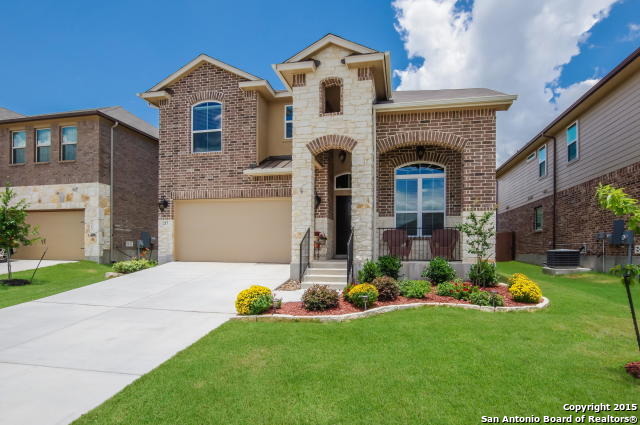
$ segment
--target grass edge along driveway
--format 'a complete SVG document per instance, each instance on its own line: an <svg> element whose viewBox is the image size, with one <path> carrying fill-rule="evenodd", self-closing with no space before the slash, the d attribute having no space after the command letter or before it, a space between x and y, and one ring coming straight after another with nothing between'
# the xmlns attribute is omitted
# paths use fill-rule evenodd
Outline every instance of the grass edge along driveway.
<svg viewBox="0 0 640 425"><path fill-rule="evenodd" d="M624 372L624 363L640 358L634 341L624 290L616 278L596 273L570 277L551 277L542 274L539 267L513 262L498 265L502 273L523 272L539 283L552 304L546 311L495 313L442 307L407 310L342 323L268 322L228 322L73 423L77 425L98 424L297 424L480 424L482 416L568 416L562 407L566 403L638 403L640 384Z"/></svg>

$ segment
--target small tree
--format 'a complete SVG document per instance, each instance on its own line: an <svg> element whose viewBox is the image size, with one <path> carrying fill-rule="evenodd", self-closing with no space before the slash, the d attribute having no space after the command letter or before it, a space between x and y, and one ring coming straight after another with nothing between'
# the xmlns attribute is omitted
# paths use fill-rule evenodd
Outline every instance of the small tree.
<svg viewBox="0 0 640 425"><path fill-rule="evenodd" d="M481 215L471 212L465 222L457 226L457 229L465 235L469 253L475 255L477 259L476 263L471 268L469 275L470 279L474 284L482 286L494 286L497 282L497 278L495 265L488 262L491 252L492 245L491 240L495 235L495 231L492 222L493 212L489 211Z"/></svg>
<svg viewBox="0 0 640 425"><path fill-rule="evenodd" d="M24 200L14 201L16 194L8 185L0 195L0 247L5 250L7 259L8 275L10 281L12 277L11 260L11 255L12 249L16 249L22 246L27 246L32 244L39 239L37 229L26 223L27 211L28 204Z"/></svg>
<svg viewBox="0 0 640 425"><path fill-rule="evenodd" d="M599 184L596 193L596 197L601 207L610 211L617 216L627 216L627 227L637 235L640 234L640 209L639 202L625 193L623 189L618 189L608 185ZM637 322L630 285L640 281L640 266L632 264L614 266L609 272L622 278L626 290L638 346L640 350L640 332Z"/></svg>

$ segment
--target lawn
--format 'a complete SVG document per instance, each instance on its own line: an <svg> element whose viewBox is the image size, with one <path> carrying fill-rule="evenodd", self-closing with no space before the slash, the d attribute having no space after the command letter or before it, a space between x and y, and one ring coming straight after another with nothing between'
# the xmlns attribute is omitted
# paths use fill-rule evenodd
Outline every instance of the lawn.
<svg viewBox="0 0 640 425"><path fill-rule="evenodd" d="M65 263L39 269L32 284L24 286L10 286L0 285L0 308L6 307L52 295L104 280L104 276L105 272L111 271L111 267L88 261L81 261L73 263ZM33 269L12 274L14 278L30 279L33 273ZM6 278L6 275L1 275L0 279Z"/></svg>
<svg viewBox="0 0 640 425"><path fill-rule="evenodd" d="M514 262L499 264L501 273L524 272L539 283L552 304L546 311L495 313L442 307L407 310L344 323L228 322L80 419L73 424L169 424L174 425L243 424L479 424L481 416L528 415L568 416L561 406L566 403L638 403L640 384L624 372L623 364L640 358L634 339L624 290L618 280L600 273L559 278L542 275L539 267Z"/></svg>

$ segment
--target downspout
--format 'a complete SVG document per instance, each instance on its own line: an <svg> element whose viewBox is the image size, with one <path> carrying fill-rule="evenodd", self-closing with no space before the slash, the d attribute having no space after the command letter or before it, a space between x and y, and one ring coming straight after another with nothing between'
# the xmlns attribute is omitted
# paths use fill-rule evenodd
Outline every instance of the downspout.
<svg viewBox="0 0 640 425"><path fill-rule="evenodd" d="M556 210L557 196L557 158L556 137L552 136L542 133L541 136L552 140L553 152L552 175L552 217L552 249L556 249L557 240L556 231L556 222L557 214Z"/></svg>
<svg viewBox="0 0 640 425"><path fill-rule="evenodd" d="M110 238L109 259L109 263L113 263L114 243L114 195L113 197L114 191L114 132L115 128L119 126L119 121L115 121L110 130L110 193L109 197L110 203Z"/></svg>

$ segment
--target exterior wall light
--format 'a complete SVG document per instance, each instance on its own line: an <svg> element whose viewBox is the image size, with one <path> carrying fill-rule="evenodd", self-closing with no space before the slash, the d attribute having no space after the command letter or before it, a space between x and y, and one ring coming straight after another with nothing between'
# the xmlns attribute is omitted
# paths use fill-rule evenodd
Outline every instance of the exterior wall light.
<svg viewBox="0 0 640 425"><path fill-rule="evenodd" d="M423 159L423 158L425 154L425 147L423 146L417 146L416 149L416 154L418 158L419 159Z"/></svg>
<svg viewBox="0 0 640 425"><path fill-rule="evenodd" d="M166 196L162 195L158 203L158 205L160 212L164 212L164 211L169 205L169 201L164 197Z"/></svg>

